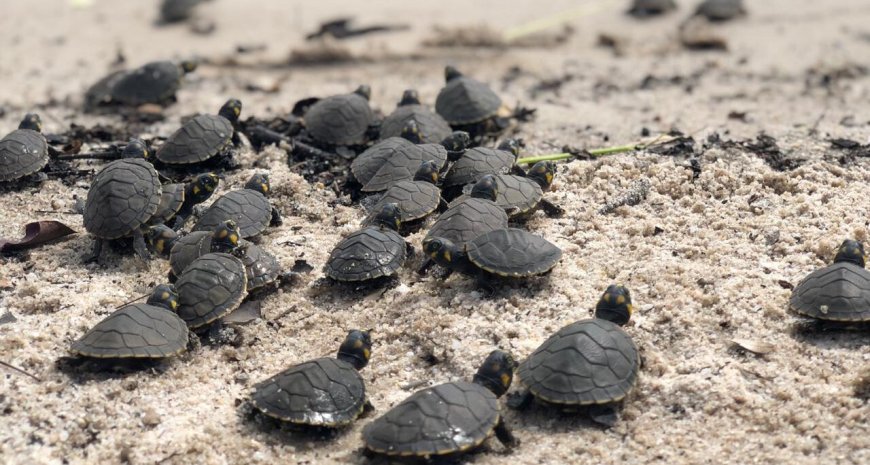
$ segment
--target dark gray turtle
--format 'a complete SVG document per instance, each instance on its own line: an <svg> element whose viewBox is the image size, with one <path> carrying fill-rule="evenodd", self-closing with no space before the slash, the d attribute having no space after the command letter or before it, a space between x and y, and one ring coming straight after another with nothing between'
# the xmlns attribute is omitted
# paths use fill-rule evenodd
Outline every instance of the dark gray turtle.
<svg viewBox="0 0 870 465"><path fill-rule="evenodd" d="M117 82L127 74L128 70L117 70L110 73L95 83L86 92L84 98L84 107L85 111L91 111L96 109L101 106L106 105L111 103L113 90Z"/></svg>
<svg viewBox="0 0 870 465"><path fill-rule="evenodd" d="M147 259L149 255L147 251L142 229L158 210L161 201L162 189L157 171L147 160L138 158L127 158L110 162L96 175L89 189L84 212L84 226L95 238L92 254L85 259L89 262L98 258L104 241L132 236L134 249L141 258ZM125 154L137 153L141 156L149 156L143 142L133 139L125 149Z"/></svg>
<svg viewBox="0 0 870 465"><path fill-rule="evenodd" d="M468 452L483 444L492 433L507 447L514 447L519 443L509 431L500 413L498 399L510 388L515 362L508 353L496 349L489 355L471 382L449 382L418 391L366 426L362 432L367 453L391 456L430 458L452 455Z"/></svg>
<svg viewBox="0 0 870 465"><path fill-rule="evenodd" d="M627 13L636 17L646 17L657 16L675 10L677 6L674 0L633 0L632 4Z"/></svg>
<svg viewBox="0 0 870 465"><path fill-rule="evenodd" d="M548 339L520 364L517 372L518 380L528 389L509 400L509 407L524 408L529 406L533 398L558 407L569 409L579 406L589 406L592 419L606 426L612 426L617 420L615 406L627 396L636 384L640 367L640 357L636 346L630 337L619 327L628 322L632 311L630 292L622 286L610 285L596 305L596 318L579 321L564 327Z"/></svg>
<svg viewBox="0 0 870 465"><path fill-rule="evenodd" d="M245 188L228 192L217 199L202 213L193 228L194 231L212 231L225 220L233 220L239 227L242 238L249 238L260 234L270 225L276 226L282 223L280 213L270 203L266 196L271 191L267 174L256 174L245 184Z"/></svg>
<svg viewBox="0 0 870 465"><path fill-rule="evenodd" d="M515 165L520 146L516 140L510 139L499 145L497 149L478 147L467 150L451 167L444 179L442 186L445 199L451 200L461 194L464 185L476 183L485 175L505 174L516 170Z"/></svg>
<svg viewBox="0 0 870 465"><path fill-rule="evenodd" d="M206 0L163 0L160 7L160 18L163 23L171 23L184 21L190 17L195 7Z"/></svg>
<svg viewBox="0 0 870 465"><path fill-rule="evenodd" d="M487 85L481 82L463 75L452 66L446 66L445 71L446 85L440 91L436 99L436 111L452 126L463 126L481 122L496 116L502 104L501 98Z"/></svg>
<svg viewBox="0 0 870 465"><path fill-rule="evenodd" d="M156 212L146 225L171 224L175 230L180 228L193 210L193 207L207 200L213 193L219 184L219 177L213 173L205 173L195 177L192 181L186 184L182 183L163 184L160 203Z"/></svg>
<svg viewBox="0 0 870 465"><path fill-rule="evenodd" d="M865 255L862 243L852 240L846 240L841 245L831 265L812 272L799 283L794 289L789 302L790 309L798 314L824 321L847 322L870 322L870 273L865 268Z"/></svg>
<svg viewBox="0 0 870 465"><path fill-rule="evenodd" d="M404 92L403 96L396 109L382 121L380 129L380 139L401 136L404 126L410 121L414 121L419 128L422 142L435 144L447 138L452 132L450 125L437 113L422 105L417 92L409 89Z"/></svg>
<svg viewBox="0 0 870 465"><path fill-rule="evenodd" d="M234 127L238 121L242 106L241 102L236 99L230 99L221 108L217 115L199 115L191 119L169 137L156 153L156 157L158 161L167 165L186 165L202 163L213 159L220 162L225 162L230 168L235 166L230 148L236 137Z"/></svg>
<svg viewBox="0 0 870 465"><path fill-rule="evenodd" d="M357 419L367 406L364 381L358 372L368 364L371 353L371 339L368 331L351 330L341 346L336 358L323 357L292 366L255 386L251 399L254 407L265 415L287 422L299 425L334 428L347 426Z"/></svg>
<svg viewBox="0 0 870 465"><path fill-rule="evenodd" d="M176 313L178 295L172 285L158 285L145 304L137 303L127 305L114 312L98 323L83 336L71 345L70 351L76 355L95 358L118 358L161 359L178 355L186 349L188 341L188 327Z"/></svg>
<svg viewBox="0 0 870 465"><path fill-rule="evenodd" d="M212 252L212 243L213 231L195 231L186 235L179 237L173 241L169 249L170 275L170 281L176 280L182 273L195 259ZM166 250L165 243L160 249ZM153 244L152 249L157 247Z"/></svg>
<svg viewBox="0 0 870 465"><path fill-rule="evenodd" d="M45 167L49 159L48 144L41 132L42 126L40 117L36 114L26 114L17 129L5 136L0 142L0 182L15 181L39 172Z"/></svg>
<svg viewBox="0 0 870 465"><path fill-rule="evenodd" d="M400 231L404 233L416 230L425 218L440 207L446 208L446 204L441 197L441 190L437 187L438 177L438 164L433 161L426 161L421 164L413 180L397 182L384 193L370 210L375 213L380 212L385 204L390 203L396 204L399 210L402 227ZM365 220L363 224L371 224L375 218L374 214Z"/></svg>
<svg viewBox="0 0 870 465"><path fill-rule="evenodd" d="M461 247L467 242L487 232L506 228L508 224L508 216L503 209L495 203L498 193L498 188L493 176L484 176L473 188L469 198L454 204L438 217L425 238L440 237L448 239Z"/></svg>
<svg viewBox="0 0 870 465"><path fill-rule="evenodd" d="M487 281L494 276L509 278L523 278L547 273L559 262L562 253L559 248L545 239L521 229L508 228L496 230L483 234L468 242L462 247L447 239L433 235L428 236L423 242L424 253L444 268L481 278L484 285L488 285Z"/></svg>
<svg viewBox="0 0 870 465"><path fill-rule="evenodd" d="M699 4L695 13L696 15L705 17L711 21L726 21L743 16L747 13L742 0L706 0Z"/></svg>
<svg viewBox="0 0 870 465"><path fill-rule="evenodd" d="M164 224L157 224L146 229L144 233L146 244L151 252L156 254L161 257L166 258L172 257L170 253L176 243L180 238L177 232Z"/></svg>
<svg viewBox="0 0 870 465"><path fill-rule="evenodd" d="M355 283L371 281L395 275L404 263L410 247L397 232L400 227L400 213L396 204L385 204L375 219L375 224L353 233L338 243L331 253L324 269L326 276L334 281Z"/></svg>
<svg viewBox="0 0 870 465"><path fill-rule="evenodd" d="M361 185L367 184L388 160L394 156L408 150L417 150L414 143L402 137L390 137L375 144L370 147L353 159L351 163L351 172L355 180Z"/></svg>
<svg viewBox="0 0 870 465"><path fill-rule="evenodd" d="M540 206L548 216L555 217L561 216L565 212L562 208L544 199L544 192L549 190L555 175L555 163L548 161L543 161L535 164L524 176L503 174L494 176L498 187L498 195L495 203L507 211L511 221L518 222L526 221ZM451 204L465 200L469 196L465 194L456 198ZM473 186L469 185L465 189L469 189Z"/></svg>
<svg viewBox="0 0 870 465"><path fill-rule="evenodd" d="M311 138L317 143L328 146L348 146L364 144L367 140L370 128L375 122L375 116L369 105L369 99L371 91L368 86L362 85L353 93L333 96L322 99L313 104L307 111L304 116L305 125Z"/></svg>
<svg viewBox="0 0 870 465"><path fill-rule="evenodd" d="M176 284L179 296L178 314L187 324L189 328L194 329L207 325L227 315L237 308L246 296L247 276L243 263L233 255L222 253L209 253L194 260L182 273Z"/></svg>
<svg viewBox="0 0 870 465"><path fill-rule="evenodd" d="M170 61L159 61L146 64L136 69L125 72L114 77L114 72L93 86L97 87L101 84L107 85L111 82L111 102L129 106L137 106L149 103L162 104L173 100L185 74L192 72L198 67L194 61L183 61L179 63Z"/></svg>

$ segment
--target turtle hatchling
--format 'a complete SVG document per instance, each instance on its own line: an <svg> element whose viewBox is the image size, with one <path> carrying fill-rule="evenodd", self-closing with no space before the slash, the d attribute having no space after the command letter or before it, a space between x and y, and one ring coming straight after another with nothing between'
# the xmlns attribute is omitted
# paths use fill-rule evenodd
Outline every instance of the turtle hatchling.
<svg viewBox="0 0 870 465"><path fill-rule="evenodd" d="M48 164L49 157L47 141L41 132L42 128L41 118L37 114L29 113L23 118L17 129L8 134L0 140L0 182L15 181L40 172Z"/></svg>
<svg viewBox="0 0 870 465"><path fill-rule="evenodd" d="M675 10L677 6L674 0L633 0L632 4L628 12L630 15L641 18L661 15L669 12Z"/></svg>
<svg viewBox="0 0 870 465"><path fill-rule="evenodd" d="M247 275L242 261L232 255L224 253L209 253L194 260L183 272L176 283L179 297L178 315L185 321L190 329L203 327L227 315L236 309L246 297Z"/></svg>
<svg viewBox="0 0 870 465"><path fill-rule="evenodd" d="M397 182L382 195L370 210L374 212L380 212L386 203L395 203L400 211L401 232L407 233L418 229L424 219L440 207L446 209L446 203L441 197L441 192L437 185L439 175L437 162L431 161L422 162L413 180ZM365 222L365 225L374 221L374 216L370 216Z"/></svg>
<svg viewBox="0 0 870 465"><path fill-rule="evenodd" d="M504 174L493 176L498 186L498 193L495 203L508 212L511 222L522 222L526 220L540 207L549 217L558 217L565 213L563 209L544 198L544 193L550 189L556 171L555 163L548 161L542 161L535 164L524 176ZM453 203L466 199L468 195L461 195ZM466 186L467 189L473 186Z"/></svg>
<svg viewBox="0 0 870 465"><path fill-rule="evenodd" d="M192 61L175 62L171 61L155 61L132 70L111 73L92 86L86 93L86 106L91 106L109 103L115 103L127 106L137 106L150 103L157 104L165 104L174 100L176 92L180 87L184 76L196 70L197 64Z"/></svg>
<svg viewBox="0 0 870 465"><path fill-rule="evenodd" d="M496 149L484 147L476 147L465 151L463 155L453 164L444 179L442 186L445 199L451 200L462 194L463 189L465 185L475 183L486 175L506 174L512 171L520 172L515 163L520 150L518 141L509 138L501 144Z"/></svg>
<svg viewBox="0 0 870 465"><path fill-rule="evenodd" d="M123 359L127 358L148 359L162 359L177 355L185 351L188 341L188 329L186 324L176 313L178 295L172 286L163 284L156 286L146 303L127 304L98 323L83 336L72 344L70 350L74 354L85 357Z"/></svg>
<svg viewBox="0 0 870 465"><path fill-rule="evenodd" d="M380 139L401 136L403 129L408 121L414 121L419 128L422 143L438 143L448 137L452 132L450 125L436 112L421 104L418 93L414 90L410 89L405 91L396 109L382 121L380 129Z"/></svg>
<svg viewBox="0 0 870 465"><path fill-rule="evenodd" d="M509 389L516 364L508 353L496 349L489 355L474 377L472 382L448 382L418 391L366 426L362 432L367 454L400 457L416 457L427 459L456 455L469 452L480 446L493 434L508 448L516 446L518 442L507 427L500 413L498 399Z"/></svg>
<svg viewBox="0 0 870 465"><path fill-rule="evenodd" d="M616 405L630 394L637 381L640 365L640 357L636 346L629 335L620 327L628 322L632 312L631 294L624 286L610 285L596 305L595 318L578 321L562 328L548 339L520 364L517 373L518 380L527 389L509 399L509 406L520 409L528 407L533 399L567 410L587 405L588 412L593 420L606 426L613 426L617 420Z"/></svg>
<svg viewBox="0 0 870 465"><path fill-rule="evenodd" d="M372 126L375 124L375 116L369 105L369 99L371 92L369 86L363 85L352 93L332 96L320 100L313 104L305 113L303 117L305 126L309 135L317 145L330 147L335 146L348 146L361 145L368 141Z"/></svg>
<svg viewBox="0 0 870 465"><path fill-rule="evenodd" d="M193 207L209 199L219 185L219 177L214 173L205 173L197 176L187 184L177 183L163 185L160 203L157 211L148 222L149 225L165 224L172 225L172 228L178 230L183 226L186 220L193 213Z"/></svg>
<svg viewBox="0 0 870 465"><path fill-rule="evenodd" d="M398 205L391 203L386 203L376 217L373 224L353 233L338 243L331 253L324 270L327 277L338 282L361 283L390 277L396 274L409 254L410 247L397 232L401 225Z"/></svg>
<svg viewBox="0 0 870 465"><path fill-rule="evenodd" d="M243 106L238 99L230 99L221 108L217 115L199 115L191 119L169 137L156 153L157 160L163 164L177 167L208 162L217 165L223 165L230 170L238 165L232 158L232 146L238 140L234 130Z"/></svg>
<svg viewBox="0 0 870 465"><path fill-rule="evenodd" d="M870 323L870 274L865 267L865 255L863 243L853 240L846 240L840 246L832 264L808 274L794 289L789 302L790 309L798 314L819 320L846 323Z"/></svg>
<svg viewBox="0 0 870 465"><path fill-rule="evenodd" d="M217 198L200 216L193 228L194 231L213 231L218 225L227 220L232 220L238 225L242 238L248 238L261 234L269 225L276 226L282 223L281 215L276 208L271 205L267 197L271 189L267 174L254 174L242 189L231 191Z"/></svg>
<svg viewBox="0 0 870 465"><path fill-rule="evenodd" d="M337 357L322 357L292 366L255 386L251 401L255 408L267 416L292 424L317 427L337 428L349 425L361 415L368 404L364 381L358 372L368 364L372 345L369 331L351 330L338 350Z"/></svg>
<svg viewBox="0 0 870 465"><path fill-rule="evenodd" d="M473 140L478 141L484 136L501 132L508 127L509 119L512 115L502 104L501 98L486 84L464 75L452 66L446 66L445 71L445 77L446 83L437 96L435 107L437 112L455 129L461 129L471 134Z"/></svg>
<svg viewBox="0 0 870 465"><path fill-rule="evenodd" d="M463 247L465 243L483 234L508 227L508 216L503 208L499 207L495 202L498 195L498 187L494 177L490 175L482 178L473 187L469 197L450 206L445 212L440 215L428 232L426 238L438 237L450 240L459 247Z"/></svg>
<svg viewBox="0 0 870 465"><path fill-rule="evenodd" d="M747 13L742 0L706 0L698 5L695 15L704 16L709 20L718 22L727 21L743 16Z"/></svg>

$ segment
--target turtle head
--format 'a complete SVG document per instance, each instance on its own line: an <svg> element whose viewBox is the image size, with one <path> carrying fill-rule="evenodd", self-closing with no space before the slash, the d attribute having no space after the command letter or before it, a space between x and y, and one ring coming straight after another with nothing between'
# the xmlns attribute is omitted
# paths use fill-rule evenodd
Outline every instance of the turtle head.
<svg viewBox="0 0 870 465"><path fill-rule="evenodd" d="M240 100L234 98L230 98L220 109L218 115L223 117L233 123L237 122L241 113L242 108L242 104Z"/></svg>
<svg viewBox="0 0 870 465"><path fill-rule="evenodd" d="M185 194L187 198L192 200L196 204L201 203L208 199L218 187L220 179L218 175L214 173L204 173L195 177L187 186Z"/></svg>
<svg viewBox="0 0 870 465"><path fill-rule="evenodd" d="M463 74L454 67L449 65L445 67L445 81L448 82L452 81L452 80L463 76Z"/></svg>
<svg viewBox="0 0 870 465"><path fill-rule="evenodd" d="M626 287L614 284L611 284L605 291L596 306L595 313L596 318L607 320L621 326L628 322L633 310L632 302L630 292Z"/></svg>
<svg viewBox="0 0 870 465"><path fill-rule="evenodd" d="M498 145L497 149L505 151L512 153L515 157L519 155L521 147L520 142L516 139L511 138L505 140Z"/></svg>
<svg viewBox="0 0 870 465"><path fill-rule="evenodd" d="M500 350L496 350L490 353L473 378L473 382L485 387L494 393L498 398L509 390L517 364L513 358L508 352Z"/></svg>
<svg viewBox="0 0 870 465"><path fill-rule="evenodd" d="M146 144L141 139L135 138L131 138L122 153L122 158L130 159L135 158L148 160L151 154Z"/></svg>
<svg viewBox="0 0 870 465"><path fill-rule="evenodd" d="M469 133L462 131L455 131L445 138L441 143L449 153L463 153L471 143L471 139Z"/></svg>
<svg viewBox="0 0 870 465"><path fill-rule="evenodd" d="M24 117L20 123L18 129L29 129L38 132L42 132L42 123L41 119L38 114L34 113L27 113Z"/></svg>
<svg viewBox="0 0 870 465"><path fill-rule="evenodd" d="M397 203L385 203L377 213L372 223L397 231L401 228L401 212Z"/></svg>
<svg viewBox="0 0 870 465"><path fill-rule="evenodd" d="M861 242L853 240L845 240L840 246L834 260L835 263L844 262L852 263L862 267L865 267L865 256L863 244Z"/></svg>
<svg viewBox="0 0 870 465"><path fill-rule="evenodd" d="M437 184L439 177L439 165L433 160L423 161L415 174L414 181L422 181L429 182L433 184Z"/></svg>
<svg viewBox="0 0 870 465"><path fill-rule="evenodd" d="M492 201L496 201L498 194L498 186L494 175L485 175L473 186L471 191L470 196L474 198L478 198L487 199Z"/></svg>
<svg viewBox="0 0 870 465"><path fill-rule="evenodd" d="M178 236L177 232L171 228L163 224L159 224L151 227L145 232L145 239L150 249L159 255L164 257L168 256Z"/></svg>
<svg viewBox="0 0 870 465"><path fill-rule="evenodd" d="M362 84L353 92L356 94L361 96L367 100L370 100L371 93L371 89L369 85Z"/></svg>
<svg viewBox="0 0 870 465"><path fill-rule="evenodd" d="M191 60L184 60L179 63L179 66L185 74L193 72L197 69L198 65L197 61Z"/></svg>
<svg viewBox="0 0 870 465"><path fill-rule="evenodd" d="M156 286L147 300L147 304L160 307L165 308L173 312L177 310L178 304L178 294L174 286L170 284L161 284Z"/></svg>
<svg viewBox="0 0 870 465"><path fill-rule="evenodd" d="M372 343L370 335L370 331L351 330L340 347L338 353L337 358L351 364L358 370L364 368L370 360Z"/></svg>
<svg viewBox="0 0 870 465"><path fill-rule="evenodd" d="M531 169L527 172L527 177L537 182L541 186L542 190L547 191L549 190L552 184L556 170L556 166L554 162L550 161L542 161L533 165Z"/></svg>
<svg viewBox="0 0 870 465"><path fill-rule="evenodd" d="M419 97L418 92L413 89L405 90L400 101L397 106L419 105L421 103Z"/></svg>
<svg viewBox="0 0 870 465"><path fill-rule="evenodd" d="M413 120L408 120L404 125L401 132L401 136L407 140L415 144L419 144L422 143L422 138L418 124Z"/></svg>
<svg viewBox="0 0 870 465"><path fill-rule="evenodd" d="M219 252L231 252L238 248L240 239L240 231L234 220L226 220L218 225L213 232L211 244L212 244L212 251Z"/></svg>
<svg viewBox="0 0 870 465"><path fill-rule="evenodd" d="M422 246L424 253L437 264L446 268L451 268L455 269L456 262L463 253L457 245L448 239L439 237L428 237L424 239Z"/></svg>
<svg viewBox="0 0 870 465"><path fill-rule="evenodd" d="M265 196L269 195L271 188L270 182L268 178L268 174L262 173L257 173L252 176L245 184L245 188L259 192Z"/></svg>

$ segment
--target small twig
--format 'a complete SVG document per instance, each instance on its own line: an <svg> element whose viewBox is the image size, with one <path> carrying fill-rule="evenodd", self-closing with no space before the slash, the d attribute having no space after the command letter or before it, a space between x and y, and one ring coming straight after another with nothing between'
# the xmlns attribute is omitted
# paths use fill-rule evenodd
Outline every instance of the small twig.
<svg viewBox="0 0 870 465"><path fill-rule="evenodd" d="M419 380L414 382L413 382L400 386L400 389L404 390L408 390L415 389L422 386L427 384L430 381L426 380Z"/></svg>
<svg viewBox="0 0 870 465"><path fill-rule="evenodd" d="M4 366L12 370L16 371L33 379L37 381L38 382L42 382L42 380L36 376L22 369L8 363L4 361L0 360L0 365Z"/></svg>
<svg viewBox="0 0 870 465"><path fill-rule="evenodd" d="M607 214L619 207L626 205L631 206L636 205L646 198L647 195L651 186L649 180L645 178L643 178L636 181L629 186L628 190L618 197L607 202L603 207L598 210L599 214Z"/></svg>
<svg viewBox="0 0 870 465"><path fill-rule="evenodd" d="M545 18L538 19L509 29L503 32L502 37L505 42L511 42L526 36L559 26L572 20L600 12L616 0L598 0L598 1L580 6L569 10L563 11Z"/></svg>
<svg viewBox="0 0 870 465"><path fill-rule="evenodd" d="M43 210L34 210L35 213L42 214L57 214L76 215L80 215L81 213L73 211L65 211Z"/></svg>
<svg viewBox="0 0 870 465"><path fill-rule="evenodd" d="M648 142L641 142L616 146L587 150L583 152L594 157L641 150L660 144L667 143L677 138L663 134ZM533 164L542 161L552 161L567 160L576 156L576 153L566 152L550 154L521 158L517 159L517 164Z"/></svg>
<svg viewBox="0 0 870 465"><path fill-rule="evenodd" d="M117 307L115 307L115 310L119 309L136 301L149 296L149 294L145 294L134 298L131 300L122 304Z"/></svg>

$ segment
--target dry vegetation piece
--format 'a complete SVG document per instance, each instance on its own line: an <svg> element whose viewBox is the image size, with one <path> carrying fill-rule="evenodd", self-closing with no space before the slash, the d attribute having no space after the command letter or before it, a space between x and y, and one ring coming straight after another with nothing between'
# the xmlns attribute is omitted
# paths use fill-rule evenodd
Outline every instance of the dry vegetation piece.
<svg viewBox="0 0 870 465"><path fill-rule="evenodd" d="M627 40L623 37L615 35L611 33L599 33L597 40L597 46L604 48L610 48L613 52L614 56L623 56L627 45Z"/></svg>
<svg viewBox="0 0 870 465"><path fill-rule="evenodd" d="M743 350L751 352L755 354L762 355L770 353L774 351L774 345L764 341L752 339L732 339L731 342L737 347Z"/></svg>
<svg viewBox="0 0 870 465"><path fill-rule="evenodd" d="M228 315L222 318L222 322L229 324L246 324L256 320L262 318L262 301L248 301L239 306L238 308Z"/></svg>
<svg viewBox="0 0 870 465"><path fill-rule="evenodd" d="M324 40L318 41L304 47L292 49L288 63L302 65L343 63L358 61L362 60L362 57L356 56L346 47L329 38L325 38Z"/></svg>
<svg viewBox="0 0 870 465"><path fill-rule="evenodd" d="M626 191L619 196L607 202L603 207L598 210L599 214L607 214L622 206L633 206L638 204L647 197L651 185L649 179L643 178L633 182Z"/></svg>
<svg viewBox="0 0 870 465"><path fill-rule="evenodd" d="M726 39L715 33L711 26L709 21L700 16L696 16L690 18L680 25L679 30L679 39L681 44L686 48L692 50L727 50L728 47Z"/></svg>
<svg viewBox="0 0 870 465"><path fill-rule="evenodd" d="M565 43L573 34L575 29L565 24L559 31L541 31L507 40L501 32L485 25L451 28L447 28L440 26L435 27L431 36L423 41L422 45L428 47L440 47L451 48L455 47L484 48L519 47L550 47Z"/></svg>
<svg viewBox="0 0 870 465"><path fill-rule="evenodd" d="M75 231L62 223L52 220L27 223L29 224L25 225L25 235L19 240L0 239L0 253L6 253L33 248L37 246L75 233Z"/></svg>
<svg viewBox="0 0 870 465"><path fill-rule="evenodd" d="M354 18L339 18L321 23L318 30L313 33L306 35L306 40L310 41L322 37L331 37L339 40L364 35L381 32L388 32L408 30L410 27L406 24L381 24L358 28L350 27Z"/></svg>

